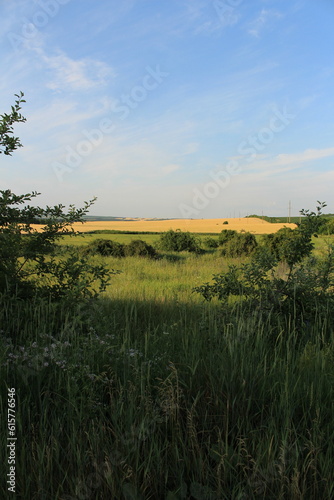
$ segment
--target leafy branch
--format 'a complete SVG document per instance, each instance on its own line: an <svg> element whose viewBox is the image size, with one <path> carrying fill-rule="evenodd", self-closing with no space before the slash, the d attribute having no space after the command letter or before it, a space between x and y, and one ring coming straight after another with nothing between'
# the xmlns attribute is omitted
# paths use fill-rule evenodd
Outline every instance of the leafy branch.
<svg viewBox="0 0 334 500"><path fill-rule="evenodd" d="M0 154L10 155L13 151L22 146L19 138L14 136L13 124L20 122L25 122L26 118L21 115L21 103L27 102L23 99L24 93L20 91L20 94L14 94L17 99L14 106L11 106L11 113L9 114L5 113L0 116Z"/></svg>

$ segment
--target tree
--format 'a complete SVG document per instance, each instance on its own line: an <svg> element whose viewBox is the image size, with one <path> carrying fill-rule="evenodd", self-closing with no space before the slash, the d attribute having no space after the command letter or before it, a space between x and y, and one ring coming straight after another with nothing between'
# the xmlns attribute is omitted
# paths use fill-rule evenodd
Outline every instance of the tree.
<svg viewBox="0 0 334 500"><path fill-rule="evenodd" d="M37 296L48 296L54 298L65 298L76 301L97 295L97 293L105 290L111 275L118 272L108 270L102 265L92 265L86 257L73 250L67 256L57 257L57 241L63 236L76 234L71 225L75 222L84 222L83 218L95 199L85 203L83 208L77 209L71 204L66 212L64 205L60 204L53 207L48 206L45 208L29 206L29 202L40 193L35 192L19 195L14 194L11 190L0 190L0 293L23 298ZM16 149L22 145L18 137L13 137L13 123L27 121L20 113L20 105L24 100L21 92L10 114L1 115L0 122L0 151L8 156Z"/></svg>
<svg viewBox="0 0 334 500"><path fill-rule="evenodd" d="M0 154L11 155L11 153L19 147L22 147L22 145L19 138L14 136L13 125L15 123L21 122L25 122L26 118L22 116L20 112L21 108L21 103L27 102L23 98L25 93L21 92L19 95L15 94L16 99L15 105L11 107L11 114L6 114L0 115Z"/></svg>

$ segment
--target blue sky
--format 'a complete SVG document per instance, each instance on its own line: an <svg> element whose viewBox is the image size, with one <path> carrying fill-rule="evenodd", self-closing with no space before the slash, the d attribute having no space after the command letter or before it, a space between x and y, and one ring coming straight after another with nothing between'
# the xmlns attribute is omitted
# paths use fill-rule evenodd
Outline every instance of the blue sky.
<svg viewBox="0 0 334 500"><path fill-rule="evenodd" d="M34 191L42 193L37 199L39 205L74 204L79 207L94 196L98 197L90 214L136 217L205 218L244 216L248 214L287 215L290 199L295 216L303 208L315 209L317 199L328 203L326 211L334 212L334 84L334 3L329 0L139 0L15 0L2 0L0 7L1 54L0 113L9 111L16 93L23 90L27 102L22 107L28 122L15 126L24 146L10 157L1 155L0 171L1 189L10 189L18 194Z"/></svg>

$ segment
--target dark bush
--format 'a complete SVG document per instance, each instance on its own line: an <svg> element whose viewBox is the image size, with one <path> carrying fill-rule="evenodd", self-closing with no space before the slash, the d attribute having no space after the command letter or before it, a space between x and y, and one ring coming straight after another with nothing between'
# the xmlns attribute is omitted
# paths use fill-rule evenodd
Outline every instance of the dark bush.
<svg viewBox="0 0 334 500"><path fill-rule="evenodd" d="M219 245L224 245L238 233L236 232L238 231L223 229L219 235L218 242L219 240Z"/></svg>
<svg viewBox="0 0 334 500"><path fill-rule="evenodd" d="M309 255L313 247L310 237L306 237L302 230L299 228L293 230L289 228L282 228L274 234L264 235L262 238L262 245L264 245L278 261L286 262L290 268L295 264L299 263L305 256Z"/></svg>
<svg viewBox="0 0 334 500"><path fill-rule="evenodd" d="M211 237L208 237L204 239L204 245L208 248L217 248L219 246L219 242L215 239Z"/></svg>
<svg viewBox="0 0 334 500"><path fill-rule="evenodd" d="M334 218L333 218L329 220L325 220L324 224L322 224L319 230L319 234L329 235L334 234Z"/></svg>
<svg viewBox="0 0 334 500"><path fill-rule="evenodd" d="M187 251L197 253L201 253L202 251L200 244L197 238L192 234L188 232L183 232L180 230L169 230L161 235L159 242L159 246L162 250L171 251L176 251L178 252L183 251Z"/></svg>
<svg viewBox="0 0 334 500"><path fill-rule="evenodd" d="M229 223L226 219L223 223L223 225L228 225Z"/></svg>
<svg viewBox="0 0 334 500"><path fill-rule="evenodd" d="M85 248L85 252L92 255L97 254L103 256L124 257L125 255L124 245L112 240L97 239L88 245L86 249Z"/></svg>
<svg viewBox="0 0 334 500"><path fill-rule="evenodd" d="M257 242L254 235L248 232L243 233L237 233L227 240L227 241L223 246L221 253L223 256L230 257L234 257L247 256L253 253L257 246Z"/></svg>
<svg viewBox="0 0 334 500"><path fill-rule="evenodd" d="M213 276L213 284L206 283L194 289L208 301L215 297L222 301L229 308L228 298L237 296L241 299L237 304L246 314L253 313L266 316L269 321L277 322L277 326L281 329L281 320L294 321L297 329L304 334L306 327L310 326L311 322L319 322L332 335L332 331L334 304L334 245L329 245L327 255L320 258L311 255L313 247L311 243L312 235L316 235L321 225L321 210L326 204L318 202L317 212L301 211L306 218L304 223L294 230L285 228L272 235L267 235L252 256L249 262L244 262L240 266L230 265L228 271ZM289 273L282 273L280 267L282 261L289 265ZM245 237L247 232L239 235ZM231 244L234 239L226 243ZM235 299L232 306L235 307Z"/></svg>
<svg viewBox="0 0 334 500"><path fill-rule="evenodd" d="M139 256L144 257L155 258L157 257L157 253L154 247L142 240L138 239L139 240L134 240L124 247L125 255L128 256Z"/></svg>

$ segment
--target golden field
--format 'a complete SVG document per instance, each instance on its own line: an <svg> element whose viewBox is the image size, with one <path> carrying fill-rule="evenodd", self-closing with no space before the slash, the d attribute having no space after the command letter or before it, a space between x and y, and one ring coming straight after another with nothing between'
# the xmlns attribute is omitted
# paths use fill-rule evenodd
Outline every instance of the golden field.
<svg viewBox="0 0 334 500"><path fill-rule="evenodd" d="M292 223L270 223L258 218L222 218L220 219L175 219L167 220L139 219L112 221L89 221L83 224L79 223L72 224L74 229L81 232L85 232L99 230L116 230L127 231L150 232L163 232L171 229L175 230L178 229L195 233L218 233L225 229L250 232L254 234L265 234L274 233L284 227L296 228L297 226ZM223 224L226 220L229 224Z"/></svg>

